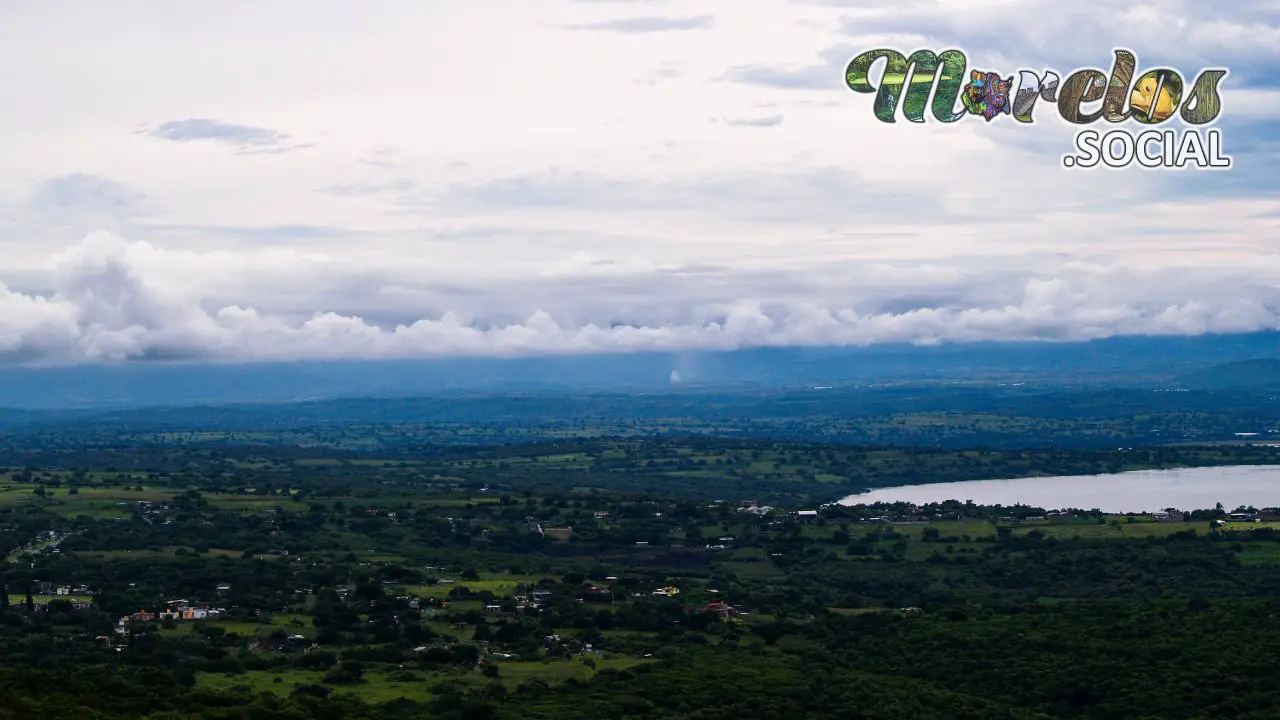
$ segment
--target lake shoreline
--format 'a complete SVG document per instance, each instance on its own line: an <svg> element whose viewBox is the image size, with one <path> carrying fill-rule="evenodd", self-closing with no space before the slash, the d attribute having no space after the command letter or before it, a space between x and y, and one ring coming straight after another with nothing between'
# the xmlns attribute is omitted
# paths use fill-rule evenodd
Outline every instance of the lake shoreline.
<svg viewBox="0 0 1280 720"><path fill-rule="evenodd" d="M1228 510L1243 506L1263 507L1280 505L1280 465L1220 465L1085 475L1039 476L906 485L876 489L847 496L838 501L841 505L905 502L920 504L950 500L970 501L983 505L1027 505L1052 510L1071 508L1087 510L1096 509L1115 514L1151 512L1172 508L1187 510L1214 508L1219 502Z"/></svg>

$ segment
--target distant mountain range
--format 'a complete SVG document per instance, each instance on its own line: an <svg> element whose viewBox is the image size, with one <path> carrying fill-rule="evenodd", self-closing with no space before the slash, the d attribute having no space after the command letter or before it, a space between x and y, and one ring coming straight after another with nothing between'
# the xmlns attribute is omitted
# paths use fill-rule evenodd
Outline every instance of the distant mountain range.
<svg viewBox="0 0 1280 720"><path fill-rule="evenodd" d="M141 363L43 368L12 367L0 370L0 407L16 410L71 409L276 403L349 398L400 398L457 393L538 391L649 392L678 388L691 390L766 389L922 382L1028 383L1217 388L1280 386L1280 332L1185 337L1126 337L1078 343L984 343L931 346L878 346L863 348L782 348L713 353L649 353L501 359L486 358L341 362L254 363L236 365Z"/></svg>
<svg viewBox="0 0 1280 720"><path fill-rule="evenodd" d="M1259 358L1228 363L1201 368L1176 377L1175 385L1183 388L1202 390L1273 389L1280 390L1280 358Z"/></svg>

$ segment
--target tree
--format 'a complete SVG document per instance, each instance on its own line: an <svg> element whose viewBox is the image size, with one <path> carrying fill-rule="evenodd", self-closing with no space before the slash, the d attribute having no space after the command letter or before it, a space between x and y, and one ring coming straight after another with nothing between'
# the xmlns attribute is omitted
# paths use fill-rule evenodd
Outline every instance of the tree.
<svg viewBox="0 0 1280 720"><path fill-rule="evenodd" d="M766 644L771 646L776 644L779 639L785 634L783 630L779 624L775 622L773 623L767 623L759 625L753 628L756 634L762 638Z"/></svg>
<svg viewBox="0 0 1280 720"><path fill-rule="evenodd" d="M602 630L609 630L613 629L615 625L614 620L614 615L610 610L602 608L596 613L596 627Z"/></svg>

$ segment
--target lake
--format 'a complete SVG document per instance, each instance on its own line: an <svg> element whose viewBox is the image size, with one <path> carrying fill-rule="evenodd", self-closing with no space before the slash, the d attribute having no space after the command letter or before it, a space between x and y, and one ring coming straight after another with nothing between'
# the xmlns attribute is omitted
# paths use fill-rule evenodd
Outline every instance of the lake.
<svg viewBox="0 0 1280 720"><path fill-rule="evenodd" d="M1219 502L1229 511L1239 506L1269 507L1280 506L1280 466L1228 466L1224 467L1141 471L1089 476L1063 476L942 483L883 488L844 498L839 502L844 505L901 502L921 504L950 500L971 501L981 505L1030 505L1052 510L1061 508L1098 509L1111 513L1157 511L1170 507L1184 510L1211 509Z"/></svg>

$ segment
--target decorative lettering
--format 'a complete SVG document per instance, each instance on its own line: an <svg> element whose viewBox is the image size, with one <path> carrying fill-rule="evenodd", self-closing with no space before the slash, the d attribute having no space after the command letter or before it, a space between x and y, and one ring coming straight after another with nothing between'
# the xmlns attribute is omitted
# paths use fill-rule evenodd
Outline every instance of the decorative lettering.
<svg viewBox="0 0 1280 720"><path fill-rule="evenodd" d="M1181 110L1181 116L1184 122L1195 125L1202 125L1213 121L1220 114L1222 107L1222 101L1218 89L1219 82L1229 73L1227 69L1204 69L1197 77L1190 93L1183 103Z"/></svg>
<svg viewBox="0 0 1280 720"><path fill-rule="evenodd" d="M1058 102L1059 112L1063 119L1074 124L1089 124L1102 117L1103 111L1100 107L1096 112L1086 113L1082 111L1082 106L1087 103L1096 102L1103 99L1105 92L1107 79L1105 74L1095 69L1084 69L1073 73L1063 82Z"/></svg>
<svg viewBox="0 0 1280 720"><path fill-rule="evenodd" d="M903 107L903 115L910 122L921 123L925 121L924 114L930 94L934 95L932 106L933 117L942 122L954 122L964 116L964 112L955 110L956 101L959 96L967 64L966 56L960 50L948 50L938 54L928 50L918 50L908 57L893 49L877 49L862 54L852 60L846 70L846 84L855 92L866 93L877 92L873 105L875 116L882 121L892 123L900 100ZM883 75L878 87L871 82L871 67L881 59L885 59Z"/></svg>
<svg viewBox="0 0 1280 720"><path fill-rule="evenodd" d="M1137 63L1136 56L1125 50L1117 49L1113 52L1115 56L1110 80L1107 87L1103 107L1103 117L1110 122L1121 122L1129 118L1132 113L1132 108L1125 108Z"/></svg>
<svg viewBox="0 0 1280 720"><path fill-rule="evenodd" d="M1012 114L1018 122L1029 123L1033 122L1032 114L1036 101L1042 99L1048 102L1056 102L1059 83L1059 78L1057 74L1051 71L1046 71L1039 78L1034 72L1027 70L1021 70L1019 74L1019 85L1013 104Z"/></svg>
<svg viewBox="0 0 1280 720"><path fill-rule="evenodd" d="M1183 81L1178 72L1168 69L1156 69L1144 73L1134 84L1133 92L1130 98L1130 105L1133 112L1133 119L1144 124L1159 124L1171 118L1182 101Z"/></svg>

